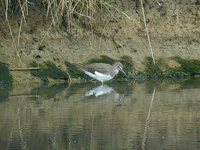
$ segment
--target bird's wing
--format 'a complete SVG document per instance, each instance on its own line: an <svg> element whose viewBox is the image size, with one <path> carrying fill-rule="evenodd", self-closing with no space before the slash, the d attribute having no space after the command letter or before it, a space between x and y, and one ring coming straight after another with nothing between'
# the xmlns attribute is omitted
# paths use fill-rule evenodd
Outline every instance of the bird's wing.
<svg viewBox="0 0 200 150"><path fill-rule="evenodd" d="M98 63L94 63L96 64L93 64L89 65L91 64L83 66L82 69L86 71L90 72L94 74L95 72L95 71L100 73L109 74L109 70L113 69L112 68L112 66L108 64Z"/></svg>

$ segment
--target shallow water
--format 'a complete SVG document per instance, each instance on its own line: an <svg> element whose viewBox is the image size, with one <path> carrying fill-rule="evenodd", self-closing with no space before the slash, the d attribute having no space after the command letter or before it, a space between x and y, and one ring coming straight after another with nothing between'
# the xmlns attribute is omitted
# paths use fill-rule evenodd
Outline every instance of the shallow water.
<svg viewBox="0 0 200 150"><path fill-rule="evenodd" d="M196 80L169 83L165 82L158 83L152 82L134 83L115 83L111 82L103 86L97 83L87 83L67 85L51 85L47 86L33 85L18 85L9 90L4 89L0 89L0 150L65 150L130 150L138 150L142 149L149 150L175 149L186 150L190 149L193 150L200 149L200 81Z"/></svg>

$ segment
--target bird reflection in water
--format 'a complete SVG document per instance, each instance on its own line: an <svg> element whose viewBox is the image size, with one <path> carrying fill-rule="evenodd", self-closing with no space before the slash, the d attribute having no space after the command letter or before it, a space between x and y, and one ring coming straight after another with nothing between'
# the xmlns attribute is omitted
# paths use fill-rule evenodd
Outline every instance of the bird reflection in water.
<svg viewBox="0 0 200 150"><path fill-rule="evenodd" d="M101 85L90 90L86 92L84 96L87 97L94 97L92 98L97 99L101 97L101 98L103 97L105 99L113 99L116 104L118 105L122 105L123 103L124 96L126 92L125 92L122 94L117 93L113 88L108 86L104 84L105 85Z"/></svg>

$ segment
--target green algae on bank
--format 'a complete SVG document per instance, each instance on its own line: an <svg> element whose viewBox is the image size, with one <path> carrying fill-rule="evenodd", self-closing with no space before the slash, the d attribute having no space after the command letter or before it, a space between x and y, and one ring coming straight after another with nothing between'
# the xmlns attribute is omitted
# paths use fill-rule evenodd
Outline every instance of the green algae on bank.
<svg viewBox="0 0 200 150"><path fill-rule="evenodd" d="M12 88L13 78L11 74L10 73L8 65L4 63L0 63L0 101L3 101L8 99L10 91Z"/></svg>
<svg viewBox="0 0 200 150"><path fill-rule="evenodd" d="M146 75L148 79L176 79L185 78L189 76L177 68L172 68L167 65L163 59L158 59L156 60L156 64L153 63L152 58L148 57L146 59L146 66L145 75Z"/></svg>
<svg viewBox="0 0 200 150"><path fill-rule="evenodd" d="M199 77L200 75L200 61L198 60L186 60L179 57L174 57L174 61L175 60L179 63L180 63L181 66L178 70L183 72L188 75L194 77Z"/></svg>
<svg viewBox="0 0 200 150"><path fill-rule="evenodd" d="M42 64L37 64L36 62L32 62L31 66L34 67L39 67L42 69L36 70L31 70L31 74L32 76L40 78L42 81L47 83L49 82L49 78L57 80L68 80L69 78L68 73L64 71L57 67L54 63L50 62L45 62L45 63L41 65Z"/></svg>
<svg viewBox="0 0 200 150"><path fill-rule="evenodd" d="M8 65L4 63L0 63L0 88L4 88L12 86L13 80L13 78L10 72Z"/></svg>
<svg viewBox="0 0 200 150"><path fill-rule="evenodd" d="M67 61L65 61L65 64L67 68L67 70L71 78L82 79L84 79L86 77L83 71L82 71L78 68L76 64L73 64Z"/></svg>
<svg viewBox="0 0 200 150"><path fill-rule="evenodd" d="M178 63L180 64L180 66L174 68L168 65L164 59L160 58L156 60L156 64L153 63L152 58L148 57L147 57L145 62L146 68L147 69L143 71L135 70L134 63L131 57L127 56L123 56L118 59L115 59L104 55L100 56L101 57L91 59L86 62L86 64L93 63L105 63L112 64L115 62L119 61L123 64L124 68L125 73L126 72L127 76L125 76L121 73L118 74L113 80L117 81L136 80L152 80L162 79L160 80L167 79L177 80L182 79L199 78L200 76L200 61L194 60L188 60L182 59L178 57L169 58L169 60L173 60ZM90 81L92 80L89 76L85 75L83 71L81 71L77 64L74 64L67 61L65 61L65 64L67 71L62 70L54 64L50 62L45 62L43 65L39 64L39 67L42 69L36 70L31 70L31 72L32 76L40 78L43 81L48 83L50 78L56 80L67 80L70 78L75 79L75 81ZM38 67L38 63L34 62L30 65L33 67Z"/></svg>
<svg viewBox="0 0 200 150"><path fill-rule="evenodd" d="M161 60L157 60L156 63L157 64L154 64L152 59L151 57L147 57L146 60L146 74L148 78L157 78L162 76L163 75L163 71L162 68L161 70L162 66Z"/></svg>
<svg viewBox="0 0 200 150"><path fill-rule="evenodd" d="M146 69L145 73L147 77L147 78L152 79L164 78L164 79L168 78L173 79L192 78L199 78L200 76L200 61L196 60L189 60L183 59L179 57L177 57L169 58L175 61L180 64L180 67L172 68L166 64L164 60L162 59L160 59L156 60L156 64L154 65L152 60L149 56L146 60Z"/></svg>
<svg viewBox="0 0 200 150"><path fill-rule="evenodd" d="M115 62L119 61L123 64L124 68L124 70L127 74L126 78L123 74L119 73L113 80L123 81L124 80L136 80L167 79L179 80L180 79L188 79L192 77L197 77L198 73L200 76L200 62L198 61L190 60L186 60L179 58L169 58L169 60L173 60L181 65L179 66L181 67L176 67L174 68L170 66L166 63L164 59L160 58L156 60L156 64L154 64L151 57L147 57L145 62L146 68L144 71L139 71L134 69L134 63L131 57L127 56L123 56L118 59L114 59L110 57L103 55L98 58L94 58L87 61L87 63L105 63L112 64ZM91 78L90 78L83 73L77 66L66 61L66 65L70 74L72 78L91 80Z"/></svg>

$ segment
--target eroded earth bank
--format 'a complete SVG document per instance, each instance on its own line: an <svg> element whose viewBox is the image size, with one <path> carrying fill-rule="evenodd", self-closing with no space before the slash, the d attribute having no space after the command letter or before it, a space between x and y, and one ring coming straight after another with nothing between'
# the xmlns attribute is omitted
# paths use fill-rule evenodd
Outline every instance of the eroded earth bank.
<svg viewBox="0 0 200 150"><path fill-rule="evenodd" d="M33 0L28 2L26 1L13 2L11 1L1 1L0 6L0 61L13 70L20 68L29 68L49 64L64 71L70 70L70 64L102 61L111 63L117 60L122 61L129 76L133 77L139 72L158 75L163 74L167 76L174 76L173 72L177 71L191 75L200 73L200 0L160 0L156 1L145 0L143 3L146 19L147 26L149 33L152 47L156 62L156 67L152 67L151 53L150 53L140 0L125 0L103 1L92 1L91 6L87 0L82 1L81 6L79 5L79 1L74 1L69 4L64 1L47 3L51 1L39 1ZM37 78L38 76L28 71L10 71L15 81L23 81ZM61 7L61 2L65 3L62 11L56 7ZM83 5L90 6L86 9Z"/></svg>

